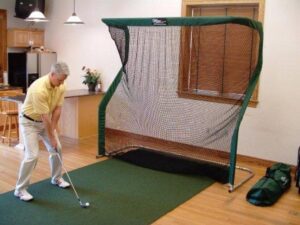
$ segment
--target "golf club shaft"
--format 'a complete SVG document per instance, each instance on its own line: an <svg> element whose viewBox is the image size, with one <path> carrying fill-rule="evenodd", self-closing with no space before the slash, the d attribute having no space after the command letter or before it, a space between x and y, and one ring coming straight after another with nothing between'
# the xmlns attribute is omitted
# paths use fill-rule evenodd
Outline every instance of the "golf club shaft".
<svg viewBox="0 0 300 225"><path fill-rule="evenodd" d="M58 152L57 151L57 155L59 159L63 169L64 169L65 172L67 176L73 190L78 200L80 201L79 195L78 194L74 186L68 173L65 167L64 166L64 165L60 156Z"/></svg>
<svg viewBox="0 0 300 225"><path fill-rule="evenodd" d="M56 148L56 153L58 157L62 167L65 172L65 173L67 176L73 190L80 204L82 204L80 200L79 196L74 186L68 173L68 172L64 166L62 159L57 149ZM56 130L54 130L54 134L57 144L57 148L59 148L60 150L61 153L61 146L58 136L58 135Z"/></svg>

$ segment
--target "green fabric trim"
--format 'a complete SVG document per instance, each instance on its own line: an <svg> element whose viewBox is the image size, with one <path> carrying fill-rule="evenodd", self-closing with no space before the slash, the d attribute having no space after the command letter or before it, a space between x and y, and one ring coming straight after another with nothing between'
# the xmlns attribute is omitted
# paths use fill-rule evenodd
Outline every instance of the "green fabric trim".
<svg viewBox="0 0 300 225"><path fill-rule="evenodd" d="M130 37L128 28L127 26L124 30L125 34L125 40L126 38L125 45L125 59L123 63L123 66L125 72L125 65L127 64L129 52L129 43Z"/></svg>
<svg viewBox="0 0 300 225"><path fill-rule="evenodd" d="M98 120L99 118L98 127L98 154L100 155L104 155L105 153L105 122L106 108L108 103L112 97L118 86L121 80L123 73L123 66L119 71L116 77L109 88L102 100L99 106L98 111Z"/></svg>
<svg viewBox="0 0 300 225"><path fill-rule="evenodd" d="M237 148L238 138L239 128L244 115L252 95L258 81L262 67L263 61L263 31L262 24L260 23L259 22L255 28L258 31L260 40L259 46L259 50L258 61L252 77L249 83L244 99L241 110L239 114L238 120L233 134L231 143L230 160L229 181L229 182L233 187L234 183L236 160Z"/></svg>
<svg viewBox="0 0 300 225"><path fill-rule="evenodd" d="M233 17L229 16L223 17L219 16L221 17L181 17L163 18L167 20L167 26L187 26L204 25L221 24L232 23L244 25L254 28L255 28L261 24L260 22L252 20L247 18L239 17ZM102 21L109 26L120 28L124 28L130 26L158 26L152 24L152 18L106 18L102 19Z"/></svg>

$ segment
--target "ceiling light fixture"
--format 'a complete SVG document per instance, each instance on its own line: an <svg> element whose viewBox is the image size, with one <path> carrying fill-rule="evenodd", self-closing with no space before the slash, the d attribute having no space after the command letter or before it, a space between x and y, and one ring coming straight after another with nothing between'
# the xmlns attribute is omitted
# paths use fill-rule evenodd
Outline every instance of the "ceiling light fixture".
<svg viewBox="0 0 300 225"><path fill-rule="evenodd" d="M73 12L71 16L70 16L66 22L63 23L66 25L75 25L84 24L84 22L76 15L75 8L75 4L76 4L75 0L73 0Z"/></svg>
<svg viewBox="0 0 300 225"><path fill-rule="evenodd" d="M36 6L33 12L31 12L31 13L25 20L25 21L32 22L48 22L48 21L43 13L39 10L38 5L38 1L36 1Z"/></svg>

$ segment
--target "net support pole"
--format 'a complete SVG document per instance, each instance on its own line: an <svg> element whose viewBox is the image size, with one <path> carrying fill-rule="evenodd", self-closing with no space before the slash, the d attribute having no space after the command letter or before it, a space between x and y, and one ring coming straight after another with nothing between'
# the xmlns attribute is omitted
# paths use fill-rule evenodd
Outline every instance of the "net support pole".
<svg viewBox="0 0 300 225"><path fill-rule="evenodd" d="M96 158L99 158L105 155L105 128L106 112L106 108L108 103L112 97L117 88L117 87L120 82L123 75L123 70L124 72L123 66L119 71L116 77L112 83L110 87L105 95L102 100L99 106L98 113L98 155L96 155Z"/></svg>
<svg viewBox="0 0 300 225"><path fill-rule="evenodd" d="M237 188L241 186L249 180L254 176L254 172L250 169L245 167L236 166L235 168L237 169L248 173L248 176L247 176L241 181L237 184L236 185L232 184L229 183L228 186L229 186L229 190L227 191L232 192L237 189Z"/></svg>

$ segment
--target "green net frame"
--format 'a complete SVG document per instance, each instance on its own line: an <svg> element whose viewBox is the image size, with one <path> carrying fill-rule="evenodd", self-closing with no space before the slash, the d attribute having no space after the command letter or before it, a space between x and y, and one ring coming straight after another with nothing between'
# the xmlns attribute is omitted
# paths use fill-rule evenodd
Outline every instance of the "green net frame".
<svg viewBox="0 0 300 225"><path fill-rule="evenodd" d="M245 18L235 17L181 17L179 18L158 18L166 23L161 26L154 25L152 18L109 19L105 19L101 20L110 28L115 28L123 32L124 40L123 44L118 43L119 40L114 39L122 62L122 67L106 93L99 107L98 115L99 113L98 146L98 154L103 155L107 154L106 143L106 116L107 107L115 93L117 89L123 81L122 81L127 75L126 67L129 59L130 43L130 29L133 27L188 27L221 25L234 24L245 26L257 31L259 37L257 55L257 60L255 68L253 70L241 101L239 111L236 117L235 125L230 139L230 157L228 166L229 168L229 178L228 182L231 190L234 190L234 185L236 165L236 159L238 142L238 138L240 125L254 90L258 81L262 66L263 36L262 24L260 22Z"/></svg>

